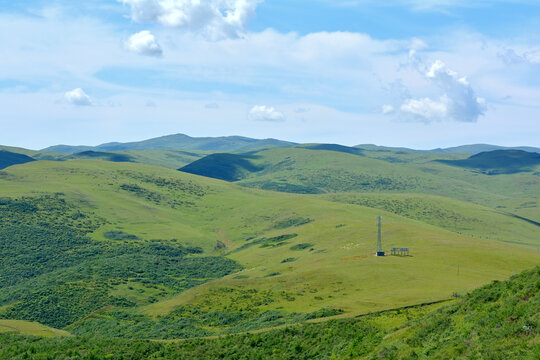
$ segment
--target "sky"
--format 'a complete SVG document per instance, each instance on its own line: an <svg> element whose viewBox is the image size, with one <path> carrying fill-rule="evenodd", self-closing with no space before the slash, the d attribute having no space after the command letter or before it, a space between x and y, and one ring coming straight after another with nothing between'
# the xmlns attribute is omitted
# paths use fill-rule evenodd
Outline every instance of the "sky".
<svg viewBox="0 0 540 360"><path fill-rule="evenodd" d="M215 0L19 0L0 0L0 144L38 149L57 144L94 145L114 141L134 141L176 133L198 136L240 135L257 138L273 138L306 143L373 144L426 149L476 143L540 146L540 0Z"/></svg>

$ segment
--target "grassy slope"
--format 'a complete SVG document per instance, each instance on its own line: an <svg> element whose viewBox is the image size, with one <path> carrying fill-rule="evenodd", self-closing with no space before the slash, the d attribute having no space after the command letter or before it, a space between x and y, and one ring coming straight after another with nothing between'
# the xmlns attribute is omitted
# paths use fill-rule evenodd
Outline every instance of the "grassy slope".
<svg viewBox="0 0 540 360"><path fill-rule="evenodd" d="M0 333L15 333L23 335L29 335L42 337L71 336L67 331L51 328L35 322L26 321L22 320L4 320L0 319Z"/></svg>
<svg viewBox="0 0 540 360"><path fill-rule="evenodd" d="M179 304L195 304L203 308L210 306L202 299L209 299L212 308L225 308L239 294L237 290L224 295L222 288L268 290L273 302L258 306L263 309L307 312L329 306L352 312L364 312L448 297L453 292L474 288L494 278L503 278L520 269L533 266L540 256L518 247L457 234L389 213L354 205L343 204L290 194L272 193L242 188L232 184L185 174L161 168L127 163L110 163L95 161L41 162L9 168L0 178L1 197L61 191L79 206L97 213L109 222L91 235L95 240L108 241L103 235L107 231L120 229L143 239L177 239L185 245L200 246L208 254L230 252L229 257L240 262L246 269L240 274L209 283L148 307L143 312L154 315L165 314ZM150 176L187 181L206 189L207 196L196 198L168 192L153 184L140 180ZM385 246L409 246L413 256L408 258L389 257L377 258L372 256L376 231L374 218L383 213ZM191 201L193 205L172 207L166 203L156 203L119 189L122 183L134 183L153 192ZM230 250L255 240L294 232L298 236L277 247L262 247L259 243L236 252ZM312 222L298 227L282 228L284 221L308 217ZM291 250L293 244L310 244L305 250ZM227 249L215 250L219 240ZM286 258L296 260L282 263Z"/></svg>
<svg viewBox="0 0 540 360"><path fill-rule="evenodd" d="M382 210L420 221L455 232L483 238L512 243L526 244L532 249L538 250L538 236L539 226L494 209L462 201L440 196L424 194L370 194L346 193L344 194L333 194L319 195L325 199L345 203L354 204Z"/></svg>
<svg viewBox="0 0 540 360"><path fill-rule="evenodd" d="M176 150L120 150L113 153L124 154L130 156L135 162L152 165L161 166L172 169L177 169L199 159L200 158L209 154L211 152L198 150L196 151L192 150L188 151Z"/></svg>
<svg viewBox="0 0 540 360"><path fill-rule="evenodd" d="M440 195L499 209L500 211L513 213L540 222L539 199L539 182L538 173L504 174L493 176L435 162L435 158L456 159L463 158L463 155L416 154L412 153L365 152L366 157L333 151L318 151L295 148L285 148L258 152L252 162L255 166L266 167L263 171L254 172L239 183L245 186L290 192L311 193L333 192L392 193L423 193Z"/></svg>
<svg viewBox="0 0 540 360"><path fill-rule="evenodd" d="M117 155L129 157L128 161L166 167L172 169L177 169L190 163L212 153L212 151L194 150L187 151L179 150L154 150L150 149L142 150L132 149L134 150L121 150L104 152L102 156L93 157L96 160L110 160L111 156ZM91 158L87 156L81 156L77 153L71 154L56 152L30 150L22 148L3 146L0 145L0 150L8 151L29 156L37 160L56 160L60 161L71 160L81 160ZM93 149L89 147L80 149L81 153Z"/></svg>
<svg viewBox="0 0 540 360"><path fill-rule="evenodd" d="M355 319L336 320L272 330L268 332L236 335L211 339L199 339L176 342L158 342L91 338L64 338L46 339L0 334L0 355L6 358L21 359L30 357L56 359L63 359L68 355L75 359L89 358L98 359L136 359L151 358L174 359L208 359L223 358L246 359L455 359L536 359L540 351L540 326L539 322L540 304L540 270L538 267L515 276L505 282L494 282L467 295L463 298L450 304L416 307L374 314Z"/></svg>
<svg viewBox="0 0 540 360"><path fill-rule="evenodd" d="M473 155L467 159L457 160L439 160L439 161L450 165L478 170L490 175L501 174L508 174L529 171L531 171L540 164L540 154L517 150L497 150L495 151L485 152Z"/></svg>

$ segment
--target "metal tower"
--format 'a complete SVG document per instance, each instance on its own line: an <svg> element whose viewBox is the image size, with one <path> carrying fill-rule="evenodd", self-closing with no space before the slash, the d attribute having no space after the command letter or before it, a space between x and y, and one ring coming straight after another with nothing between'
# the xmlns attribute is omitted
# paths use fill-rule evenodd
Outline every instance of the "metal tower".
<svg viewBox="0 0 540 360"><path fill-rule="evenodd" d="M383 250L382 249L381 229L382 221L382 216L379 216L377 217L378 221L378 230L377 247L376 256L385 256L385 254Z"/></svg>

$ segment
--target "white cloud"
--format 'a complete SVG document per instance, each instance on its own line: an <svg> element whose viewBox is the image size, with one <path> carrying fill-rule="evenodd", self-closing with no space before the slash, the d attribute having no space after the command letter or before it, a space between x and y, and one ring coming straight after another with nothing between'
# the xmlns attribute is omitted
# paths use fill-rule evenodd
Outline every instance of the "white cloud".
<svg viewBox="0 0 540 360"><path fill-rule="evenodd" d="M132 52L142 55L151 56L155 56L157 57L162 56L163 52L161 47L158 42L155 36L149 31L145 30L137 33L131 36L124 44L126 49Z"/></svg>
<svg viewBox="0 0 540 360"><path fill-rule="evenodd" d="M386 104L382 106L382 113L385 114L389 114L394 112L395 110L395 108L391 105Z"/></svg>
<svg viewBox="0 0 540 360"><path fill-rule="evenodd" d="M457 72L450 69L440 60L435 60L424 74L425 78L435 85L442 93L438 100L434 100L428 97L418 99L412 98L406 99L400 107L401 112L405 114L411 115L416 119L424 122L441 121L448 120L462 122L476 122L480 116L484 114L486 107L485 100L476 96L475 92L465 77L460 77ZM413 59L417 62L418 58Z"/></svg>
<svg viewBox="0 0 540 360"><path fill-rule="evenodd" d="M69 91L64 94L64 98L71 104L78 106L91 106L92 102L89 96L80 88L76 88L75 90Z"/></svg>
<svg viewBox="0 0 540 360"><path fill-rule="evenodd" d="M202 35L211 39L236 38L242 34L247 20L254 15L257 6L260 0L208 0L204 1L198 0L117 0L130 6L132 20L139 22L157 22L165 26L178 28Z"/></svg>
<svg viewBox="0 0 540 360"><path fill-rule="evenodd" d="M497 55L507 64L516 64L525 63L533 65L537 65L540 64L540 50L536 49L537 50L532 50L526 51L519 55L514 49L507 49L503 52L501 52Z"/></svg>
<svg viewBox="0 0 540 360"><path fill-rule="evenodd" d="M273 107L269 107L262 105L253 106L249 113L249 119L253 121L260 121L281 122L286 120L284 114L278 111Z"/></svg>
<svg viewBox="0 0 540 360"><path fill-rule="evenodd" d="M439 101L435 101L428 98L414 99L410 99L401 105L400 109L401 111L415 115L423 119L429 120L434 119L442 119L448 116L449 107L451 100L446 96L442 96Z"/></svg>

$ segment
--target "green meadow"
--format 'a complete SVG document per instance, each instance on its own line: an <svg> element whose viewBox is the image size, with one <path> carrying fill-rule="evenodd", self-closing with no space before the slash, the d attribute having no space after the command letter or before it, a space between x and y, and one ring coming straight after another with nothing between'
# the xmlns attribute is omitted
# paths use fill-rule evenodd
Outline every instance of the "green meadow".
<svg viewBox="0 0 540 360"><path fill-rule="evenodd" d="M6 292L0 299L0 314L6 318L39 322L82 335L98 332L112 337L173 338L216 335L277 326L320 318L350 316L445 299L471 290L495 279L503 279L537 264L540 258L535 225L492 209L444 197L430 195L362 194L307 195L260 190L159 167L126 162L108 162L96 160L41 161L10 167L0 173L1 195L5 219L4 238L12 234L29 239L20 250L4 250L21 257L12 261L13 270L3 276ZM411 248L411 257L375 257L376 218L383 215L383 240L385 251L395 246ZM61 249L63 255L50 259L22 256L26 250L39 247L46 256L46 240L30 235L46 230L58 241L50 251ZM44 298L53 299L70 311L54 308L41 309ZM310 150L314 153L329 156L335 152ZM380 161L347 154L371 162Z"/></svg>
<svg viewBox="0 0 540 360"><path fill-rule="evenodd" d="M435 333L443 330L437 314L494 280L501 281L536 266L540 260L538 229L538 169L533 166L492 174L452 161L468 161L469 155L377 151L323 144L314 144L227 154L199 150L135 149L64 154L4 148L7 168L0 170L0 277L0 330L3 343L20 345L0 349L11 357L42 354L44 358L70 353L75 358L115 358L120 351L135 356L124 341L138 341L136 346L158 358L204 358L203 353L236 358L269 357L268 348L277 348L289 358L319 354L321 358L368 358L373 357L406 358L414 353L429 358L433 348L412 344L430 320ZM382 240L388 256L392 247L409 247L409 256L374 257L377 234L376 217L383 217ZM27 342L53 336L58 340L41 340L33 353ZM442 355L468 353L457 346ZM250 350L241 347L239 343L254 344ZM99 353L98 349L109 349L111 354Z"/></svg>

